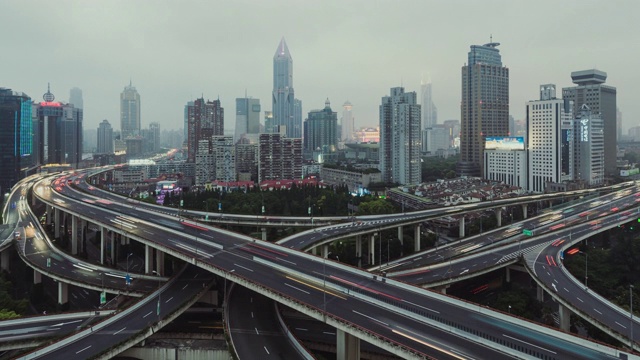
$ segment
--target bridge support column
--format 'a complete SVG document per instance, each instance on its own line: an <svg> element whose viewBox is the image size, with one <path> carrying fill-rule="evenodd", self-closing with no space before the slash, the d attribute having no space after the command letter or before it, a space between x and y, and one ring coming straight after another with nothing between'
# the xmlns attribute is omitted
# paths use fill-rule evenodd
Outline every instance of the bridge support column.
<svg viewBox="0 0 640 360"><path fill-rule="evenodd" d="M322 257L326 259L327 258L329 257L329 244L325 244L323 245L322 246Z"/></svg>
<svg viewBox="0 0 640 360"><path fill-rule="evenodd" d="M105 260L105 250L106 234L107 230L103 227L100 227L100 231L101 235L100 240L100 263L103 264L104 264Z"/></svg>
<svg viewBox="0 0 640 360"><path fill-rule="evenodd" d="M311 248L311 252L313 255L317 255L317 246L313 246L315 247Z"/></svg>
<svg viewBox="0 0 640 360"><path fill-rule="evenodd" d="M53 209L53 207L47 204L46 205L46 224L50 224L54 221L52 217Z"/></svg>
<svg viewBox="0 0 640 360"><path fill-rule="evenodd" d="M161 251L157 249L156 250L156 272L162 276L164 275L164 253Z"/></svg>
<svg viewBox="0 0 640 360"><path fill-rule="evenodd" d="M419 252L421 247L421 227L418 223L414 228L414 252Z"/></svg>
<svg viewBox="0 0 640 360"><path fill-rule="evenodd" d="M447 289L451 286L449 285L442 285L442 286L434 288L434 290L446 295L447 293Z"/></svg>
<svg viewBox="0 0 640 360"><path fill-rule="evenodd" d="M570 317L571 311L566 307L561 304L557 304L559 305L559 317L560 329L569 332L570 328Z"/></svg>
<svg viewBox="0 0 640 360"><path fill-rule="evenodd" d="M7 272L10 272L10 254L11 254L9 249L6 249L0 253L0 263L1 269Z"/></svg>
<svg viewBox="0 0 640 360"><path fill-rule="evenodd" d="M151 274L153 265L153 251L155 250L148 245L145 245L145 273L147 274Z"/></svg>
<svg viewBox="0 0 640 360"><path fill-rule="evenodd" d="M72 221L72 232L71 247L71 251L72 255L76 255L78 252L78 219L76 216L72 216L71 223Z"/></svg>
<svg viewBox="0 0 640 360"><path fill-rule="evenodd" d="M357 235L356 238L356 257L358 262L357 266L360 267L362 266L362 237L361 235Z"/></svg>
<svg viewBox="0 0 640 360"><path fill-rule="evenodd" d="M264 227L262 228L261 229L261 233L262 237L260 238L264 241L267 241L267 232L265 227Z"/></svg>
<svg viewBox="0 0 640 360"><path fill-rule="evenodd" d="M523 214L523 219L527 219L527 212L528 206L529 205L525 204L520 205L522 206Z"/></svg>
<svg viewBox="0 0 640 360"><path fill-rule="evenodd" d="M536 299L541 302L544 302L544 289L539 285L537 285L536 294Z"/></svg>
<svg viewBox="0 0 640 360"><path fill-rule="evenodd" d="M80 230L80 239L78 249L80 253L84 253L84 243L86 238L86 234L88 229L88 222L84 220L81 220L80 225L81 223Z"/></svg>
<svg viewBox="0 0 640 360"><path fill-rule="evenodd" d="M341 330L337 329L336 331L337 343L337 360L360 360L360 339Z"/></svg>
<svg viewBox="0 0 640 360"><path fill-rule="evenodd" d="M375 265L375 234L372 234L370 238L369 245L369 265Z"/></svg>
<svg viewBox="0 0 640 360"><path fill-rule="evenodd" d="M503 209L499 208L495 210L497 223L497 227L501 227L502 225L502 210Z"/></svg>
<svg viewBox="0 0 640 360"><path fill-rule="evenodd" d="M508 267L505 268L506 272L506 279L505 279L507 283L510 283L511 281L511 277L510 268Z"/></svg>
<svg viewBox="0 0 640 360"><path fill-rule="evenodd" d="M404 242L403 230L403 226L399 226L398 229L398 238L401 244L402 246Z"/></svg>
<svg viewBox="0 0 640 360"><path fill-rule="evenodd" d="M55 208L54 211L54 236L55 238L59 238L60 236L60 230L61 226L60 219L60 210L57 208Z"/></svg>
<svg viewBox="0 0 640 360"><path fill-rule="evenodd" d="M42 274L36 270L34 270L33 273L33 283L36 284L40 284L42 281Z"/></svg>
<svg viewBox="0 0 640 360"><path fill-rule="evenodd" d="M459 238L464 238L465 236L465 219L463 215L459 220Z"/></svg>
<svg viewBox="0 0 640 360"><path fill-rule="evenodd" d="M68 284L63 282L58 282L58 303L59 305L63 305L67 303L68 301Z"/></svg>

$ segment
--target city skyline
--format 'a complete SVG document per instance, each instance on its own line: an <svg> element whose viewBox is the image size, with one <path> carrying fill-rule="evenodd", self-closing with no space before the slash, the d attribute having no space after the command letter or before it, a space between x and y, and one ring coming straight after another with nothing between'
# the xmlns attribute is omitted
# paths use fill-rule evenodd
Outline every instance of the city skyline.
<svg viewBox="0 0 640 360"><path fill-rule="evenodd" d="M321 102L328 97L338 104L348 100L354 105L355 128L377 124L379 99L392 86L402 85L409 91L419 91L422 72L430 74L433 86L433 99L439 110L439 122L449 119L460 119L460 69L470 45L487 43L492 33L510 70L510 113L517 119L524 119L524 103L536 96L535 88L542 83L555 83L560 88L571 86L570 72L594 68L607 72L609 82L618 88L618 105L622 113L624 130L636 125L639 114L631 104L637 93L634 85L640 78L633 61L637 56L632 35L625 28L640 5L632 1L616 2L616 7L600 1L542 2L529 9L527 16L521 15L520 4L494 0L491 4L467 4L469 16L461 16L454 3L406 1L396 10L363 2L347 3L330 1L308 6L282 0L274 4L250 3L212 4L202 3L174 4L156 7L149 3L128 4L130 11L122 13L118 2L102 4L99 12L90 4L63 1L56 7L8 0L3 6L0 22L3 29L29 29L19 38L6 39L6 52L15 55L7 59L1 85L27 94L37 100L48 81L61 99L75 86L83 90L85 128L96 128L103 119L119 124L119 94L131 78L142 98L142 128L155 121L164 129L180 128L185 103L203 94L207 98L220 98L223 107L233 108L233 102L247 91L264 104L271 103L273 48L283 36L295 59L296 95L304 105ZM213 46L201 47L193 34L202 32L201 21L179 20L206 15L212 8L230 14L205 30ZM322 14L332 18L332 26L309 25L308 19ZM565 19L578 19L586 26L569 27ZM243 13L243 31L231 31L240 17ZM36 56L35 49L47 54L47 66ZM52 22L46 20L56 15L65 16L66 22ZM435 14L427 24L421 20L425 13ZM284 4L290 11L279 16L278 8ZM234 120L229 119L226 130L234 130ZM270 21L261 21L265 13L270 15ZM301 111L306 114L312 109L307 105ZM546 26L539 26L539 19L545 19ZM399 60L403 66L388 66ZM209 36L221 32L226 36Z"/></svg>

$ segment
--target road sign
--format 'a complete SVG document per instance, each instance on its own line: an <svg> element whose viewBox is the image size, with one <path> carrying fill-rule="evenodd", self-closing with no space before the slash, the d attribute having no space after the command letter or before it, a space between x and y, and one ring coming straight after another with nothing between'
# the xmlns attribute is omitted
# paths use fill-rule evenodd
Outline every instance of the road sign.
<svg viewBox="0 0 640 360"><path fill-rule="evenodd" d="M106 292L104 291L103 290L100 294L100 304L102 305L106 304Z"/></svg>
<svg viewBox="0 0 640 360"><path fill-rule="evenodd" d="M126 285L130 285L131 283L131 276L128 274L126 274L125 281L126 281Z"/></svg>
<svg viewBox="0 0 640 360"><path fill-rule="evenodd" d="M49 269L51 266L51 258L47 258L47 262L46 265Z"/></svg>
<svg viewBox="0 0 640 360"><path fill-rule="evenodd" d="M218 204L218 210L221 211L222 211L222 204L220 201Z"/></svg>
<svg viewBox="0 0 640 360"><path fill-rule="evenodd" d="M158 299L157 304L157 309L156 314L159 315L160 313L160 299Z"/></svg>
<svg viewBox="0 0 640 360"><path fill-rule="evenodd" d="M533 235L533 231L532 230L524 229L523 232L523 234L527 236L531 236Z"/></svg>

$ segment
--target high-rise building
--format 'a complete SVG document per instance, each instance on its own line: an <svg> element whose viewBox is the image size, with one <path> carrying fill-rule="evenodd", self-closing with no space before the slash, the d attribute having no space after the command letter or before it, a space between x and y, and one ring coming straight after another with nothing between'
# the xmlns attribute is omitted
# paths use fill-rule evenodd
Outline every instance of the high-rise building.
<svg viewBox="0 0 640 360"><path fill-rule="evenodd" d="M134 88L131 83L127 86L126 86L120 96L120 108L121 128L122 140L141 135L141 105L140 96L135 87Z"/></svg>
<svg viewBox="0 0 640 360"><path fill-rule="evenodd" d="M528 160L528 191L540 193L544 192L549 184L556 184L573 180L573 150L574 146L573 131L573 104L569 99L556 99L556 86L552 84L540 85L540 99L527 102L526 109Z"/></svg>
<svg viewBox="0 0 640 360"><path fill-rule="evenodd" d="M273 133L278 131L274 130L278 127L275 123L273 116L273 112L271 111L264 111L264 133Z"/></svg>
<svg viewBox="0 0 640 360"><path fill-rule="evenodd" d="M97 131L97 153L102 154L110 154L114 153L114 148L113 129L109 122L105 118L100 124Z"/></svg>
<svg viewBox="0 0 640 360"><path fill-rule="evenodd" d="M79 87L75 87L70 90L69 104L73 105L74 107L79 109L83 109L83 98L82 91Z"/></svg>
<svg viewBox="0 0 640 360"><path fill-rule="evenodd" d="M212 150L210 138L207 140L201 140L197 142L198 147L197 147L195 155L195 168L196 172L195 177L195 186L202 186L211 181L215 180L215 155Z"/></svg>
<svg viewBox="0 0 640 360"><path fill-rule="evenodd" d="M183 142L184 142L182 146L186 151L187 148L188 135L189 121L189 107L193 107L194 106L194 102L192 101L188 101L184 108L183 129Z"/></svg>
<svg viewBox="0 0 640 360"><path fill-rule="evenodd" d="M483 177L490 180L498 181L525 189L527 188L527 154L523 137L488 137L485 142Z"/></svg>
<svg viewBox="0 0 640 360"><path fill-rule="evenodd" d="M459 175L480 176L480 172L483 167L485 137L494 137L507 136L509 131L509 69L502 65L501 56L497 47L499 43L491 42L484 45L472 45L468 54L468 63L462 67L461 127L460 132L460 161L457 165L457 171Z"/></svg>
<svg viewBox="0 0 640 360"><path fill-rule="evenodd" d="M245 134L260 134L260 122L261 108L259 99L248 98L236 98L236 120L234 140L236 142Z"/></svg>
<svg viewBox="0 0 640 360"><path fill-rule="evenodd" d="M0 164L2 164L0 174L0 194L7 193L16 182L22 178L23 171L27 168L33 165L32 116L32 109L31 98L27 95L23 93L15 92L10 89L0 87Z"/></svg>
<svg viewBox="0 0 640 360"><path fill-rule="evenodd" d="M337 131L337 113L331 110L329 99L325 100L325 107L321 110L313 110L308 113L308 117L304 124L304 136L303 140L305 156L307 159L312 158L318 162L322 162L337 153L338 136Z"/></svg>
<svg viewBox="0 0 640 360"><path fill-rule="evenodd" d="M148 141L149 150L153 153L157 153L160 151L161 145L160 132L161 134L160 124L157 122L151 122L149 125L148 136L147 143Z"/></svg>
<svg viewBox="0 0 640 360"><path fill-rule="evenodd" d="M187 162L195 162L196 152L198 148L199 141L204 140L210 140L212 136L224 136L224 110L221 106L220 100L208 101L205 102L204 98L199 98L194 101L192 106L188 105L187 112L188 119L187 158Z"/></svg>
<svg viewBox="0 0 640 360"><path fill-rule="evenodd" d="M236 144L236 169L238 181L257 181L258 179L257 173L258 165L257 158L258 160L258 145L250 143L249 139L245 138L241 138Z"/></svg>
<svg viewBox="0 0 640 360"><path fill-rule="evenodd" d="M302 136L302 123L303 119L302 112L303 114L302 107L302 101L299 99L294 99L294 108L293 129L292 138L301 138Z"/></svg>
<svg viewBox="0 0 640 360"><path fill-rule="evenodd" d="M353 134L355 130L354 125L354 119L352 111L353 105L347 100L343 105L343 109L341 121L341 143L349 143L353 141Z"/></svg>
<svg viewBox="0 0 640 360"><path fill-rule="evenodd" d="M616 101L617 91L615 87L604 85L608 73L594 69L571 72L572 81L577 86L571 87L563 88L563 98L573 101L574 105L573 113L577 115L584 104L588 106L592 115L599 115L604 125L604 151L605 171L607 175L615 174L616 170L617 142L617 134L616 125L617 121L616 108L617 110Z"/></svg>
<svg viewBox="0 0 640 360"><path fill-rule="evenodd" d="M575 168L574 172L576 176L576 180L580 180L590 186L602 185L604 180L606 161L606 141L604 140L605 132L604 122L599 113L597 114L593 113L587 104L583 104L579 110L574 122L575 144L574 150Z"/></svg>
<svg viewBox="0 0 640 360"><path fill-rule="evenodd" d="M616 119L617 137L617 141L620 141L622 137L623 126L622 125L622 113L618 107L616 107Z"/></svg>
<svg viewBox="0 0 640 360"><path fill-rule="evenodd" d="M284 135L286 130L283 126L282 132L268 133L260 134L260 140L258 150L258 181L290 179L289 180L301 179L302 175L302 138L288 138Z"/></svg>
<svg viewBox="0 0 640 360"><path fill-rule="evenodd" d="M282 125L286 126L286 135L290 138L301 137L301 118L297 128L294 119L294 105L295 99L292 78L292 58L284 38L283 37L275 53L273 60L273 83L272 106L274 125L278 126ZM300 118L302 113L300 108Z"/></svg>
<svg viewBox="0 0 640 360"><path fill-rule="evenodd" d="M43 102L33 104L32 117L34 120L34 152L36 155L36 162L41 165L50 164L58 164L67 163L77 168L82 158L82 144L83 132L82 127L83 117L83 113L82 109L77 109L73 105L55 102L55 97L48 88L47 92L43 97Z"/></svg>
<svg viewBox="0 0 640 360"><path fill-rule="evenodd" d="M437 123L437 108L434 103L432 97L432 84L430 78L426 82L421 80L421 104L422 120L421 129L425 129L431 127Z"/></svg>
<svg viewBox="0 0 640 360"><path fill-rule="evenodd" d="M420 128L421 120L421 109L416 100L416 92L405 93L403 86L390 89L390 95L382 97L382 102L379 108L380 118L380 167L383 181L402 184L419 184L422 178L421 173L421 167L420 150L422 145Z"/></svg>
<svg viewBox="0 0 640 360"><path fill-rule="evenodd" d="M211 140L213 153L215 158L215 179L219 181L228 182L235 182L237 178L235 163L236 164L235 146L234 145L233 137L229 136L213 136Z"/></svg>

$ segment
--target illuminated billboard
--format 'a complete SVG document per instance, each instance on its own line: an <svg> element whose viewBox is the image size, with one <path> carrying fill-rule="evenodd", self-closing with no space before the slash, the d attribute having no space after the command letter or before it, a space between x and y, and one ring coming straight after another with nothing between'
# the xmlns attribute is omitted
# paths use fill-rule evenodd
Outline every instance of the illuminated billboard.
<svg viewBox="0 0 640 360"><path fill-rule="evenodd" d="M485 149L488 150L492 149L503 150L525 150L524 137L487 137L485 144Z"/></svg>

